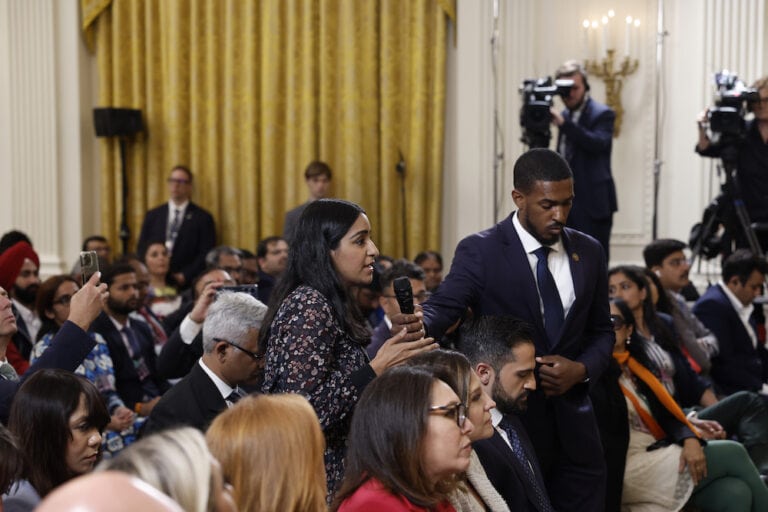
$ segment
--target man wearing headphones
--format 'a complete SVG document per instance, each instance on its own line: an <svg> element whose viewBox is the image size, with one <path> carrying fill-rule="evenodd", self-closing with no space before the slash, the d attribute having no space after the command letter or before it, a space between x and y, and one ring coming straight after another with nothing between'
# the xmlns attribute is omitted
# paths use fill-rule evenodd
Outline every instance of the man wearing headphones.
<svg viewBox="0 0 768 512"><path fill-rule="evenodd" d="M551 108L552 121L559 129L557 149L570 165L574 178L574 199L567 225L592 236L598 240L605 250L607 261L609 257L609 246L613 212L617 211L616 191L611 171L611 154L615 112L605 105L593 100L588 94L589 86L587 74L582 65L576 60L568 60L556 72L556 79L572 79L574 83L569 95L563 98L566 108L562 113Z"/></svg>

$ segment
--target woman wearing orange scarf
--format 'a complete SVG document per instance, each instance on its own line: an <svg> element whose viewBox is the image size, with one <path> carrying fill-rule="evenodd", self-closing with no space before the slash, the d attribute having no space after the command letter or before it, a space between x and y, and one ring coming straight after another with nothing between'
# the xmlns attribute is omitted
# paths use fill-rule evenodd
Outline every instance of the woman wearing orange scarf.
<svg viewBox="0 0 768 512"><path fill-rule="evenodd" d="M636 345L643 342L633 335L634 319L628 306L620 300L612 300L610 308L616 338L614 357L621 369L619 384L624 395L628 412L630 432L622 497L622 511L678 511L689 501L703 511L755 512L768 510L768 488L761 482L757 470L740 444L730 441L701 441L697 430L688 421L679 406L654 375L634 357Z"/></svg>

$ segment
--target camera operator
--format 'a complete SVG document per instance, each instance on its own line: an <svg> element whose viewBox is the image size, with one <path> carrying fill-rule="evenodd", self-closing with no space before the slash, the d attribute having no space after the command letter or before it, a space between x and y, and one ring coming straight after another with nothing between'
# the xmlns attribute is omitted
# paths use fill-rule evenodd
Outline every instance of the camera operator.
<svg viewBox="0 0 768 512"><path fill-rule="evenodd" d="M588 94L589 88L586 71L577 60L568 60L556 72L556 79L567 78L575 81L569 95L562 97L567 108L560 113L551 108L552 123L559 128L557 150L568 162L573 173L575 198L568 220L568 226L593 236L601 243L608 259L613 213L617 211L616 191L611 172L611 153L615 114L612 109L592 99Z"/></svg>
<svg viewBox="0 0 768 512"><path fill-rule="evenodd" d="M747 109L754 114L754 119L747 122L745 136L736 142L738 151L737 164L736 183L747 212L752 223L768 223L768 151L768 76L757 80L752 86L759 94L759 100L747 102ZM698 142L695 149L699 155L709 157L720 157L723 146L722 141L713 144L707 133L707 121L709 110L705 110L698 118ZM756 234L763 250L768 249L768 232L759 229ZM742 234L737 232L736 239L737 247L748 247Z"/></svg>

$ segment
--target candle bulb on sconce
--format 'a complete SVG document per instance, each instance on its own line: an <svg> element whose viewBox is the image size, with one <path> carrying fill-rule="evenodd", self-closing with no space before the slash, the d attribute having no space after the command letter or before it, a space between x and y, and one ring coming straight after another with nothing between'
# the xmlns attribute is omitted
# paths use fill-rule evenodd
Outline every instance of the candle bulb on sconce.
<svg viewBox="0 0 768 512"><path fill-rule="evenodd" d="M613 21L617 15L612 8L607 14L591 21L585 19L582 23L587 49L584 53L586 57L585 62L585 68L587 72L602 79L606 87L607 104L616 112L616 120L614 126L614 138L619 136L624 111L621 102L621 94L624 78L632 74L637 70L639 63L638 59L632 59L631 55L639 49L639 34L640 20L631 16L625 16L623 58L619 59L616 49L620 40L619 30L613 31Z"/></svg>

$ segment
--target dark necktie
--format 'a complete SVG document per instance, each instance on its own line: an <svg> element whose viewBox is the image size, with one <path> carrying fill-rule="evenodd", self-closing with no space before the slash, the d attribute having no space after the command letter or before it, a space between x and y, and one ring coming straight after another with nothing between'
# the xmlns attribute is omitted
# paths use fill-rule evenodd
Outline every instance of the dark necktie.
<svg viewBox="0 0 768 512"><path fill-rule="evenodd" d="M532 252L537 256L536 274L537 284L544 309L544 324L549 343L549 348L555 346L558 340L559 332L564 320L564 311L558 290L553 277L548 267L548 254L551 248L543 246Z"/></svg>
<svg viewBox="0 0 768 512"><path fill-rule="evenodd" d="M240 389L236 388L227 396L226 401L230 402L233 405L237 403L243 396L239 390Z"/></svg>
<svg viewBox="0 0 768 512"><path fill-rule="evenodd" d="M174 217L170 226L169 231L168 240L169 250L172 250L174 244L177 237L181 222L181 209L174 209Z"/></svg>
<svg viewBox="0 0 768 512"><path fill-rule="evenodd" d="M526 476L527 484L533 492L536 507L541 512L553 512L553 510L543 483L537 477L530 459L524 447L516 428L505 415L498 426L507 434L514 456L520 463Z"/></svg>
<svg viewBox="0 0 768 512"><path fill-rule="evenodd" d="M134 359L140 358L142 354L141 353L141 347L139 343L135 333L132 328L127 325L122 328L122 331L128 341L130 355Z"/></svg>

